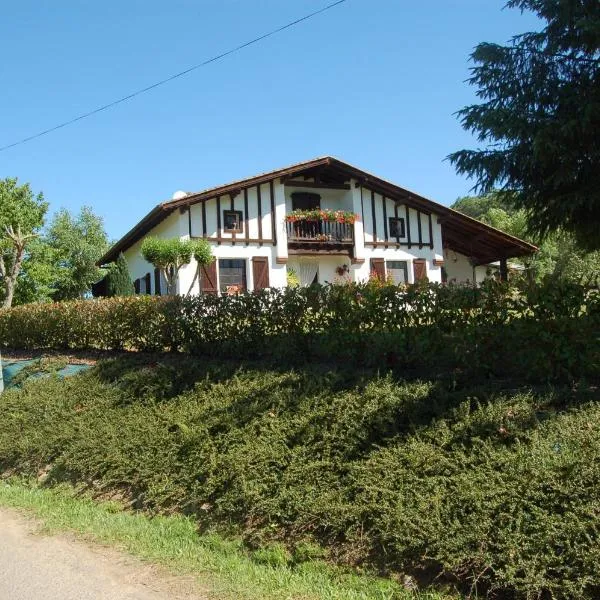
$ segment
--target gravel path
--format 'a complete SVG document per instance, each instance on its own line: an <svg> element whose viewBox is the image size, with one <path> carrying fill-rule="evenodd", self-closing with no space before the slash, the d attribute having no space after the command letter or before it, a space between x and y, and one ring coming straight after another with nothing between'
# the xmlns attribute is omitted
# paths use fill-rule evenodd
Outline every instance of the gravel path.
<svg viewBox="0 0 600 600"><path fill-rule="evenodd" d="M114 550L99 546L89 545L65 536L42 536L35 533L35 527L32 522L12 512L1 509L0 514L0 600L206 600L206 596L200 593L192 578L174 577L166 575L157 568L140 562Z"/></svg>

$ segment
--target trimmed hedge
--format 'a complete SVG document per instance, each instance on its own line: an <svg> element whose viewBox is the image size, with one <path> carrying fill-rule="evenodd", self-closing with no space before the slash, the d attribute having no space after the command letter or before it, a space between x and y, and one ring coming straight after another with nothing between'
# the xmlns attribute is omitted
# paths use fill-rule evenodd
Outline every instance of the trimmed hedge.
<svg viewBox="0 0 600 600"><path fill-rule="evenodd" d="M276 357L283 361L335 360L358 365L382 365L406 369L455 369L498 376L510 375L539 379L597 376L600 362L600 293L577 285L513 286L490 281L482 287L426 285L403 288L390 285L365 284L269 290L235 296L153 297L148 296L30 305L0 311L0 345L16 349L85 349L157 351L174 350L209 356L245 358Z"/></svg>

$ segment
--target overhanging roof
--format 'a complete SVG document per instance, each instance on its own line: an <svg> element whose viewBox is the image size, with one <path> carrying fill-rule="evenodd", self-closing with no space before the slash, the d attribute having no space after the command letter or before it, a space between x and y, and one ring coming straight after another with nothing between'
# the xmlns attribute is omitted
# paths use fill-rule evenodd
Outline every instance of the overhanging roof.
<svg viewBox="0 0 600 600"><path fill-rule="evenodd" d="M276 179L318 174L321 179L343 181L353 178L362 185L400 203L406 204L428 214L435 213L441 221L444 246L470 257L475 263L486 264L493 261L534 253L538 250L534 245L512 236L374 175L335 158L326 156L295 164L290 166L195 193L191 193L183 198L167 201L157 205L136 225L117 242L100 260L97 264L105 264L116 260L119 254L136 242L176 209L183 208L216 197L238 192L243 189L269 182Z"/></svg>

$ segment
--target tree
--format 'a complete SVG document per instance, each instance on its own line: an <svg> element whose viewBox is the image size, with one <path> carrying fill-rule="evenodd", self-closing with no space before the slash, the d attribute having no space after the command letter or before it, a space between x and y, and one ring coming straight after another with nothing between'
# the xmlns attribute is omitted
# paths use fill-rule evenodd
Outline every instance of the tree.
<svg viewBox="0 0 600 600"><path fill-rule="evenodd" d="M53 252L52 260L55 267L54 300L74 299L85 295L90 289L92 284L99 280L102 276L103 272L96 264L107 249L109 244L102 220L99 216L95 215L91 208L84 206L76 217L70 214L67 210L63 209L56 213L44 239Z"/></svg>
<svg viewBox="0 0 600 600"><path fill-rule="evenodd" d="M0 288L2 296L2 306L6 308L12 306L16 285L28 247L32 240L36 238L40 229L43 225L48 206L40 192L35 196L28 184L18 185L18 178L7 178L0 181Z"/></svg>
<svg viewBox="0 0 600 600"><path fill-rule="evenodd" d="M539 281L549 277L559 280L588 284L600 280L600 251L588 252L579 246L573 234L560 230L554 232L541 239L529 235L527 229L527 216L525 210L514 208L506 194L492 192L482 196L460 198L453 204L452 208L508 233L527 240L539 246L539 251L534 255L520 260L533 278Z"/></svg>
<svg viewBox="0 0 600 600"><path fill-rule="evenodd" d="M191 240L169 239L162 239L154 237L146 237L142 243L141 252L144 259L160 270L167 283L167 294L174 294L176 290L176 284L180 269L185 265L190 263L193 253L193 248Z"/></svg>
<svg viewBox="0 0 600 600"><path fill-rule="evenodd" d="M129 271L126 259L122 253L120 253L116 261L109 270L106 276L106 280L107 296L111 297L116 296L129 296L134 294L134 286Z"/></svg>
<svg viewBox="0 0 600 600"><path fill-rule="evenodd" d="M201 272L202 268L207 266L212 263L215 259L212 253L212 250L209 243L205 240L196 240L191 241L192 247L192 255L196 262L196 269L193 280L188 291L188 296L192 291L195 283L201 279Z"/></svg>
<svg viewBox="0 0 600 600"><path fill-rule="evenodd" d="M511 200L515 207L526 211L528 233L541 238L558 229L574 234L580 246L591 250L600 248L600 104L600 2L596 0L509 0L508 7L536 13L546 24L541 31L515 36L506 47L489 43L479 44L471 56L474 63L469 83L477 87L477 94L483 103L464 107L458 114L464 128L476 134L479 141L487 146L476 150L461 150L448 156L459 173L475 178L477 191L485 193L497 188L511 193Z"/></svg>

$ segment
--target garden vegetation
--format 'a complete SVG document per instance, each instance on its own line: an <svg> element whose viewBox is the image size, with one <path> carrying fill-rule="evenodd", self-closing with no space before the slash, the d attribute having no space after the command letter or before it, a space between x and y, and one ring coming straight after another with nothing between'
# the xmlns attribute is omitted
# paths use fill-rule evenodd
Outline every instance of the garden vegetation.
<svg viewBox="0 0 600 600"><path fill-rule="evenodd" d="M428 286L405 288L375 284L275 291L221 298L131 298L14 308L0 313L2 344L33 348L121 348L162 351L156 354L126 353L100 361L91 371L62 381L54 377L29 382L3 396L0 406L0 471L27 476L44 475L45 486L67 481L151 513L183 513L195 521L200 532L242 539L250 555L291 568L305 560L325 560L383 574L405 585L431 586L499 598L597 598L600 594L600 501L599 304L597 291L572 285L547 288L490 283L482 288ZM161 352L168 347L188 354Z"/></svg>

